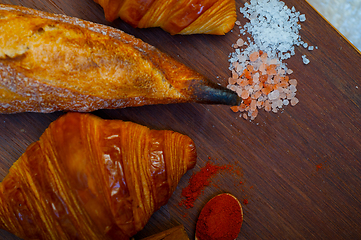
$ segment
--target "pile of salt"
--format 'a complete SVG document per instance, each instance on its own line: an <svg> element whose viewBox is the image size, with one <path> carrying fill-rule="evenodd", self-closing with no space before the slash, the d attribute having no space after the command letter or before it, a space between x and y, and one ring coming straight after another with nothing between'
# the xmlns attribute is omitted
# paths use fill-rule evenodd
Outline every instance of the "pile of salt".
<svg viewBox="0 0 361 240"><path fill-rule="evenodd" d="M251 0L250 3L246 3L239 11L250 21L241 28L239 20L235 23L240 26L240 33L244 35L247 33L252 36L253 41L248 37L246 42L240 37L234 45L235 52L231 53L229 59L232 76L229 80L228 88L234 90L243 98L243 102L247 102L251 103L250 99L244 98L246 95L257 99L256 105L258 109L263 108L267 111L273 111L275 113L285 105L289 105L290 102L292 106L297 104L298 100L295 96L297 91L296 86L297 80L291 79L285 86L285 80L281 85L279 79L289 79L284 76L293 72L282 61L288 59L295 54L295 46L302 46L311 50L315 48L303 42L299 34L301 27L300 22L306 21L306 15L298 13L294 7L290 9L286 6L284 2L277 0ZM240 115L246 119L250 118L252 120L257 116L258 110L246 105L246 106L233 107L232 110L236 112L247 112ZM262 63L267 67L276 65L275 72L267 71L268 79L262 84L257 85L257 80L262 72ZM250 64L254 70L252 77L251 84L244 86L244 79L241 78L244 74L245 69L249 68ZM267 59L255 61L252 57L260 52L266 53ZM271 91L262 91L263 94L252 95L252 93L265 87L273 86ZM308 64L309 61L304 54L302 57L304 64ZM234 76L240 77L236 80ZM244 91L247 91L247 95Z"/></svg>

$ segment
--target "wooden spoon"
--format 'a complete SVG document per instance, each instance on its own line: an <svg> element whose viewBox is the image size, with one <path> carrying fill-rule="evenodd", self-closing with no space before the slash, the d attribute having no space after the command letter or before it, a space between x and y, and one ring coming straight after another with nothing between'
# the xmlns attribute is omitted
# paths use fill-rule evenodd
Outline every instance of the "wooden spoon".
<svg viewBox="0 0 361 240"><path fill-rule="evenodd" d="M227 239L226 236L231 240L236 239L240 231L242 225L243 219L243 212L241 204L236 197L228 193L223 193L214 197L210 200L207 203L203 208L198 218L196 227L195 240L202 240L201 236L204 231L204 225L206 225L213 220L213 223L224 219L229 222L228 226L232 228L231 232L226 231L225 229L215 228L211 228L217 236L218 238ZM236 221L233 221L234 217L236 217ZM209 236L212 237L217 237L215 236Z"/></svg>

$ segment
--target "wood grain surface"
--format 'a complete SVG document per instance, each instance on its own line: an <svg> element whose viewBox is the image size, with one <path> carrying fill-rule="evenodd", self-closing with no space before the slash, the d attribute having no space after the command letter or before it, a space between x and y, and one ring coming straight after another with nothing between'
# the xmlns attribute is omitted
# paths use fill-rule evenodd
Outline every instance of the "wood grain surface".
<svg viewBox="0 0 361 240"><path fill-rule="evenodd" d="M241 119L226 106L191 104L160 105L112 110L101 110L93 113L103 118L128 120L157 129L169 129L186 134L195 141L198 152L197 166L183 177L168 204L155 213L143 230L136 235L138 240L180 224L184 225L191 239L193 239L197 217L206 201L222 192L232 193L241 201L247 199L249 204L243 205L244 222L238 239L361 239L361 92L361 55L305 1L284 0L289 7L295 6L296 10L306 14L307 19L300 32L303 40L311 45L318 46L318 50L308 51L302 47L296 48L296 55L287 61L288 67L294 70L293 77L298 79L297 96L300 101L295 107L287 106L280 114L268 113L262 110L257 118L252 122ZM45 11L64 14L115 27L144 40L216 82L225 86L230 75L228 57L232 49L231 45L240 37L237 26L225 36L194 35L190 36L173 36L159 29L134 29L120 20L110 23L104 19L102 8L91 0L0 0L1 3L20 5ZM12 164L20 157L30 143L36 141L50 123L64 113L57 112L51 114L25 113L0 116L0 181L4 178ZM191 174L198 171L209 161L217 165L231 164L241 171L237 174L220 172L195 203L194 208L188 209L178 204L182 198L181 191L187 185ZM18 239L13 235L1 230L0 239ZM304 65L301 58L305 53L310 60L310 64ZM245 0L237 0L237 10L244 5ZM243 16L238 12L238 19L244 24Z"/></svg>

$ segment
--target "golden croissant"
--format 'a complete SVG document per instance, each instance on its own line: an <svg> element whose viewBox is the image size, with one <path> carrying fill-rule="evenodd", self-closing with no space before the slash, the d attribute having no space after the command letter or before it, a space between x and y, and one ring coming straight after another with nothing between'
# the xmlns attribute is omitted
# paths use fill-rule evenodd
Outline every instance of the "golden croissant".
<svg viewBox="0 0 361 240"><path fill-rule="evenodd" d="M153 213L168 201L182 176L196 164L196 150L193 142L188 136L168 130L151 130L144 126L119 120L104 120L88 113L68 113L51 123L38 141L29 146L25 153L16 161L0 185L0 227L24 239L116 239L120 240L128 239L143 228Z"/></svg>
<svg viewBox="0 0 361 240"><path fill-rule="evenodd" d="M104 10L105 16L108 21L112 21L119 17L134 27L142 28L155 27L160 27L164 30L172 34L206 34L223 35L232 29L237 18L235 0L205 0L201 1L197 0L93 0L102 6Z"/></svg>
<svg viewBox="0 0 361 240"><path fill-rule="evenodd" d="M33 112L50 112L63 110L88 112L100 109L110 109L144 105L189 102L236 105L239 100L237 94L210 81L200 74L182 64L143 41L114 28L62 15L56 15L22 7L0 4L0 113Z"/></svg>

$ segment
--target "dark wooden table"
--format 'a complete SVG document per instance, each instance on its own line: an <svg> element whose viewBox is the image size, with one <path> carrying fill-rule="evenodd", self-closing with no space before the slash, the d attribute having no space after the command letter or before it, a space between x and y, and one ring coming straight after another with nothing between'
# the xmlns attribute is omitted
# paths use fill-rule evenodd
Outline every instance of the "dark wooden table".
<svg viewBox="0 0 361 240"><path fill-rule="evenodd" d="M361 55L305 1L284 0L289 7L295 6L296 10L306 14L307 20L302 25L301 35L303 40L311 45L318 46L318 50L310 52L302 47L296 49L296 55L287 61L289 67L294 70L293 77L298 79L297 96L300 101L295 107L287 106L280 114L268 113L262 110L254 122L245 121L233 114L227 106L188 104L148 106L115 110L101 110L93 113L104 118L128 120L157 129L171 129L188 135L195 141L198 151L198 161L196 167L185 175L167 205L154 214L144 229L137 235L137 239L165 230L179 223L184 225L189 235L193 238L197 216L207 200L221 192L230 192L242 201L247 198L248 204L244 205L244 223L238 239L361 239L361 99ZM224 36L172 36L159 29L134 29L120 20L110 23L104 19L102 8L91 0L0 0L1 3L20 5L45 11L64 14L116 27L151 44L213 80L225 86L230 75L228 57L239 34L238 28ZM4 178L10 167L21 155L29 144L37 140L50 123L64 113L57 112L51 114L25 113L0 116L0 179ZM191 174L204 166L208 160L218 165L231 164L240 170L239 174L219 173L195 203L195 207L188 210L178 204L181 199L181 190L187 186ZM13 235L1 230L0 239L17 239ZM305 53L311 61L309 65L303 65L301 57ZM244 5L245 0L237 0L237 10ZM245 23L242 15L238 12L240 22Z"/></svg>

